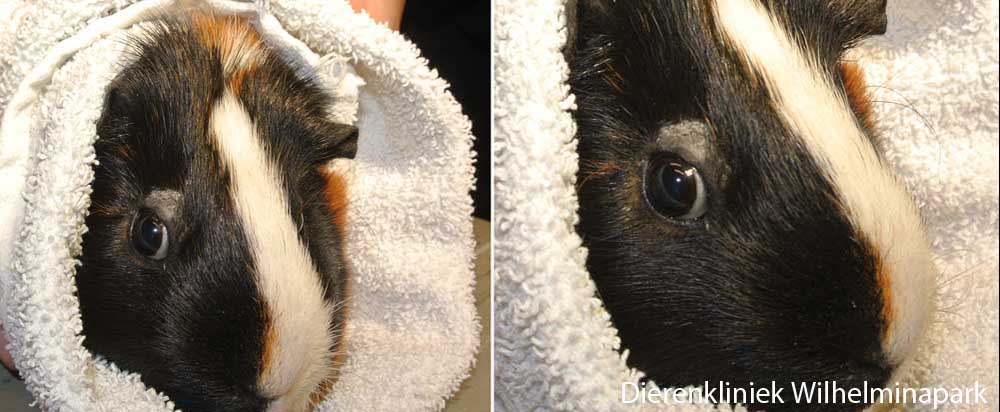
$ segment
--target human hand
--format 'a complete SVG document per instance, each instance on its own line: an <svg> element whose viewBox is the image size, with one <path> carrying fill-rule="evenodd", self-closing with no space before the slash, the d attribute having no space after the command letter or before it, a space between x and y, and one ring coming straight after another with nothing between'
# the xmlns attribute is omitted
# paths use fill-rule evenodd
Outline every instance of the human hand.
<svg viewBox="0 0 1000 412"><path fill-rule="evenodd" d="M405 0L350 0L350 3L355 12L364 10L377 22L386 24L390 29L398 30L399 28L404 8Z"/></svg>

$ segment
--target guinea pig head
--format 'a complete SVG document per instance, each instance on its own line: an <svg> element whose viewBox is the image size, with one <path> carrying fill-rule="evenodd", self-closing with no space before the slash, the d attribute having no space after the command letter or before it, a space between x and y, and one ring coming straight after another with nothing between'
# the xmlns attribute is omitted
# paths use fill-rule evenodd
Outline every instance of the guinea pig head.
<svg viewBox="0 0 1000 412"><path fill-rule="evenodd" d="M341 361L349 269L344 250L344 181L324 169L330 158L354 157L357 129L328 120L329 97L312 77L266 45L250 23L238 18L198 14L157 22L133 40L134 58L111 84L97 129L95 177L77 282L86 347L124 369L141 374L144 383L167 394L183 411L305 411L328 391Z"/></svg>
<svg viewBox="0 0 1000 412"><path fill-rule="evenodd" d="M580 231L588 251L587 266L633 365L664 387L698 385L707 380L747 384L835 381L842 387L882 386L900 377L912 357L931 316L936 275L917 205L879 153L861 71L841 54L862 36L885 31L884 1L787 1L728 0L686 1L582 1L570 82L576 96L580 165L578 180ZM776 405L767 410L850 410L838 405Z"/></svg>

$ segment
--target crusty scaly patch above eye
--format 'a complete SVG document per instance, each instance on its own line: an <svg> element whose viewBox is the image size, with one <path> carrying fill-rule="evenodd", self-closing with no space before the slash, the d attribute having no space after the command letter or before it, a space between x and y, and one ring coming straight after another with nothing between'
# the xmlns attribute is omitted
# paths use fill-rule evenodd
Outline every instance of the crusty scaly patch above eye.
<svg viewBox="0 0 1000 412"><path fill-rule="evenodd" d="M906 361L922 336L933 310L932 287L936 274L916 204L877 153L862 124L856 121L855 113L860 107L861 119L867 117L857 67L844 68L848 92L839 92L830 72L822 68L812 51L800 44L787 31L784 23L767 12L759 2L752 0L716 0L713 17L726 47L734 51L762 80L772 100L771 104L790 130L804 145L832 184L844 212L859 236L868 240L869 253L880 262L879 280L887 307L884 321L888 325L882 339L883 349L892 364Z"/></svg>

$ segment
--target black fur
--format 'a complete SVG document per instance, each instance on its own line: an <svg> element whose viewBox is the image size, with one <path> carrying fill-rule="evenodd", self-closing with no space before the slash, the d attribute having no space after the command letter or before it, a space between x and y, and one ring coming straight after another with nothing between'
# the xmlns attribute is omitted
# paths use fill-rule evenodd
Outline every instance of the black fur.
<svg viewBox="0 0 1000 412"><path fill-rule="evenodd" d="M104 113L97 126L99 138L95 147L98 159L81 260L76 276L87 348L127 370L140 373L145 383L165 393L184 411L260 411L269 402L257 393L256 383L261 364L266 315L254 278L256 268L230 195L230 179L207 135L210 110L226 86L218 55L200 44L187 17L162 22L134 44L135 61L123 70L108 90ZM323 192L325 181L316 167L333 157L353 157L357 134L355 129L325 120L329 97L294 65L271 51L258 72L246 79L238 94L255 122L268 153L282 172L293 217L320 273L329 302L343 302L347 266L341 245L343 240L336 229ZM145 206L169 215L163 208L176 210L166 222L170 238L169 255L162 261L147 260L133 250L127 234L134 215ZM343 320L339 312L329 321L331 328L340 328ZM152 199L153 192L167 195Z"/></svg>
<svg viewBox="0 0 1000 412"><path fill-rule="evenodd" d="M710 1L581 1L571 69L571 84L578 106L580 232L589 251L587 267L630 355L629 364L644 371L661 387L699 385L704 381L727 381L740 388L775 381L786 387L789 382L834 380L844 387L884 385L892 370L881 350L882 302L870 245L854 231L841 210L830 182L768 103L769 95L754 72L724 46L710 20ZM642 194L643 167L653 153L662 149L685 153L687 144L670 138L670 126L682 121L703 122L708 155L698 165L707 185L708 201L706 216L694 221L675 221L658 216L646 203ZM841 52L862 36L884 30L884 2L768 1L765 6L787 24L836 80ZM855 411L862 406L786 405L750 407L771 411Z"/></svg>

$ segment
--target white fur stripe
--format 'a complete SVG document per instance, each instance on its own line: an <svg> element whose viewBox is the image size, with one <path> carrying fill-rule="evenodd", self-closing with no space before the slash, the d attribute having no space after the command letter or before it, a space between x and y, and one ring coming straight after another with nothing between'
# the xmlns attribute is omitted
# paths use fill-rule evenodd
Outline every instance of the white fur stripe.
<svg viewBox="0 0 1000 412"><path fill-rule="evenodd" d="M794 133L799 137L831 180L855 229L871 242L882 263L883 274L890 281L889 328L883 341L883 347L891 362L898 363L905 361L920 339L930 316L935 272L917 208L911 197L895 177L880 161L874 148L856 120L845 97L836 90L833 81L811 56L796 44L780 24L756 0L716 0L715 16L726 43L742 54L748 64L760 74L775 100L774 106Z"/></svg>
<svg viewBox="0 0 1000 412"><path fill-rule="evenodd" d="M210 130L216 146L231 177L233 201L252 251L257 270L257 282L269 311L274 339L267 373L258 380L260 393L266 397L277 399L269 410L305 410L309 395L326 376L331 367L328 353L333 341L327 323L332 310L323 298L323 288L307 249L299 240L279 174L265 152L253 123L235 96L228 90L213 109L210 119Z"/></svg>

